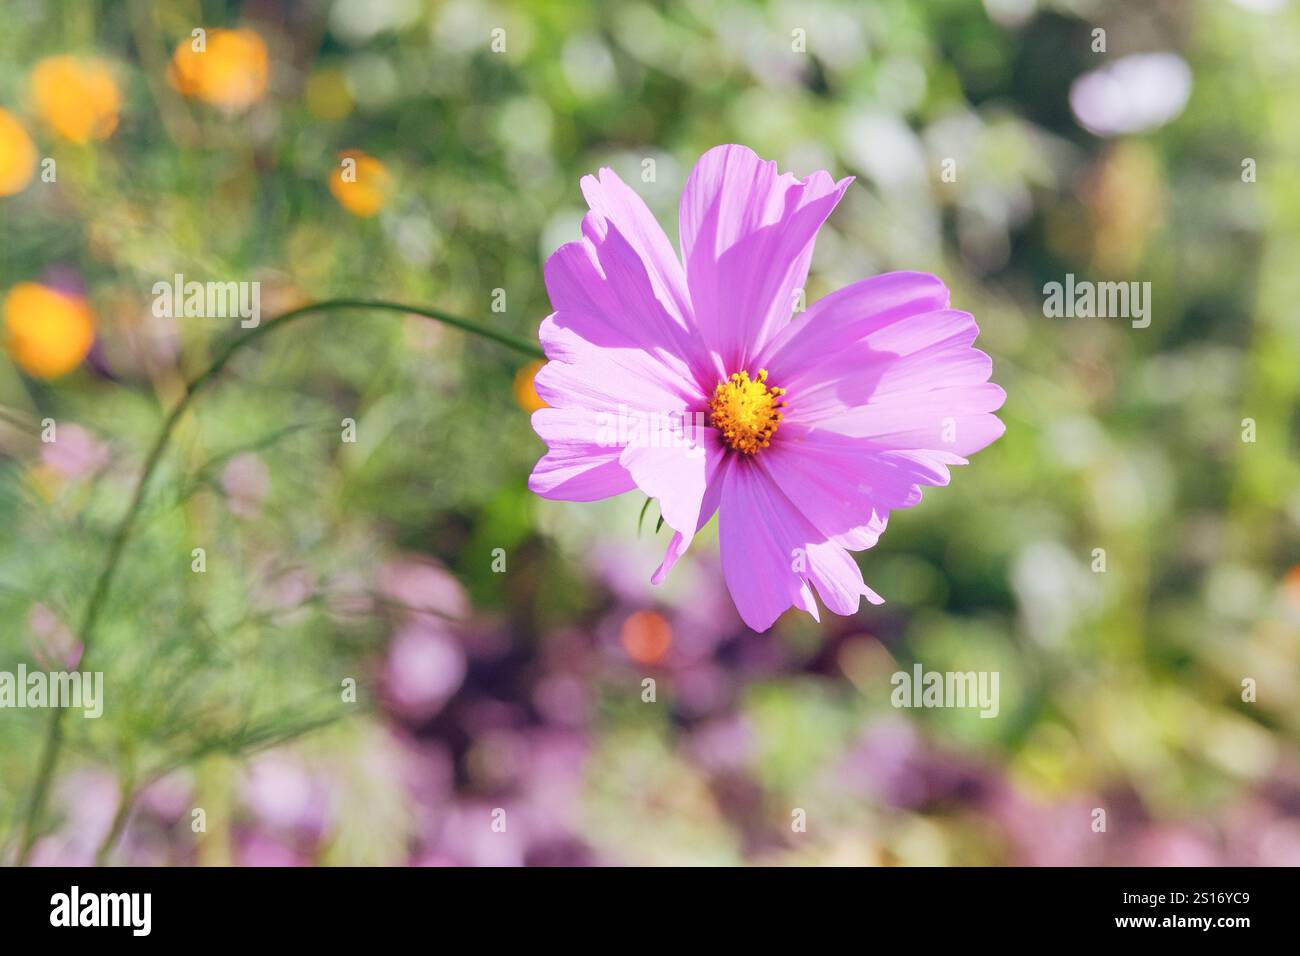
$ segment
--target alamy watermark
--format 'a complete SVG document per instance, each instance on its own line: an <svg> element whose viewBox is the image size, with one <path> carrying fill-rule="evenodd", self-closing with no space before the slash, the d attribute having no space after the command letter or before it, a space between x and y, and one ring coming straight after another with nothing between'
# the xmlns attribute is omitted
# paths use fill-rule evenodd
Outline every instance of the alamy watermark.
<svg viewBox="0 0 1300 956"><path fill-rule="evenodd" d="M1053 281L1043 285L1044 300L1043 315L1050 318L1129 318L1133 328L1147 328L1151 321L1151 282L1094 282L1087 280L1076 281L1074 273L1067 273L1064 283Z"/></svg>
<svg viewBox="0 0 1300 956"><path fill-rule="evenodd" d="M102 715L104 703L103 672L55 671L28 671L25 664L20 664L16 673L0 670L0 709L80 708L85 718L95 719Z"/></svg>
<svg viewBox="0 0 1300 956"><path fill-rule="evenodd" d="M894 688L891 694L891 704L896 708L980 708L980 718L995 718L1000 710L999 671L986 672L925 671L921 663L915 663L912 672L900 671L894 673L890 681Z"/></svg>
<svg viewBox="0 0 1300 956"><path fill-rule="evenodd" d="M241 328L256 328L260 323L260 281L205 282L185 281L183 274L177 273L172 282L160 281L153 284L152 291L154 298L152 313L157 318L240 318Z"/></svg>
<svg viewBox="0 0 1300 956"><path fill-rule="evenodd" d="M78 885L73 885L68 893L57 893L50 897L51 911L49 921L52 927L128 927L136 937L149 936L151 931L152 894L148 892L115 893L105 892L81 892Z"/></svg>
<svg viewBox="0 0 1300 956"><path fill-rule="evenodd" d="M601 412L596 415L596 444L602 447L622 447L683 448L704 450L698 445L704 430L708 425L708 413L684 411L646 412L620 405L617 413Z"/></svg>

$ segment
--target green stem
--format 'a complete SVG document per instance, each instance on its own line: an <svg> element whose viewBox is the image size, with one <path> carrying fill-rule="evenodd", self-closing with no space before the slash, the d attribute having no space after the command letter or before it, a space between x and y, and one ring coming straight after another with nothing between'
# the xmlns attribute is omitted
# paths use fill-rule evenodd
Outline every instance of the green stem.
<svg viewBox="0 0 1300 956"><path fill-rule="evenodd" d="M125 769L119 773L119 802L108 830L95 853L94 862L95 866L104 866L113 847L125 828L137 790L135 781L134 762L130 757L128 748L124 757Z"/></svg>
<svg viewBox="0 0 1300 956"><path fill-rule="evenodd" d="M142 508L149 483L167 448L178 422L199 394L215 380L233 357L273 329L279 329L302 317L332 310L379 310L421 316L496 342L535 358L545 358L538 345L436 310L379 300L359 299L335 299L301 306L261 324L231 341L209 366L189 383L186 393L168 414L143 466L130 503L112 538L104 565L98 577L82 618L79 633L83 651L79 667L83 668L91 650L94 631L108 596L124 551ZM64 708L53 708L39 761L37 775L28 802L16 863L21 866L28 860L57 766L64 738L63 721Z"/></svg>

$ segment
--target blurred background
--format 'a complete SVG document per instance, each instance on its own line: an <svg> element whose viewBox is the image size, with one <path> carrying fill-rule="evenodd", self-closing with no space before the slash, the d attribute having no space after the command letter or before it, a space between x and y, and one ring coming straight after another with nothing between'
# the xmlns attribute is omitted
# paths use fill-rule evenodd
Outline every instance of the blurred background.
<svg viewBox="0 0 1300 956"><path fill-rule="evenodd" d="M7 0L0 40L0 282L7 348L0 358L0 670L77 667L81 617L162 416L238 328L238 319L158 317L152 287L174 280L260 282L262 317L332 295L376 297L441 309L530 340L548 309L541 264L579 231L582 175L612 165L675 236L677 198L694 158L718 142L743 142L787 170L858 178L818 238L808 299L891 268L935 271L977 318L1006 401L1007 434L859 555L867 582L889 602L849 618L788 614L761 637L741 625L721 579L713 525L660 589L648 583L668 538L638 494L586 506L536 500L524 480L543 449L527 422L537 404L528 357L414 317L352 312L304 319L247 349L181 421L120 564L86 667L106 674L103 718L72 712L30 862L163 864L1032 864L1300 864L1300 372L1300 58L1300 11L1286 0L928 0L568 4L350 0L284 2ZM49 711L0 710L0 859L15 860ZM920 663L928 670L999 671L1001 711L894 709L889 675ZM1151 324L1043 316L1043 285L1078 278L1152 283Z"/></svg>

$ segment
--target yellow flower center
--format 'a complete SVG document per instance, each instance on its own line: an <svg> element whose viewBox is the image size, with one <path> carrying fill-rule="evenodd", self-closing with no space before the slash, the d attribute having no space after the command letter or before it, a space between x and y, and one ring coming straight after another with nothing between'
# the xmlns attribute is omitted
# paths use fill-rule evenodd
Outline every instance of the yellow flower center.
<svg viewBox="0 0 1300 956"><path fill-rule="evenodd" d="M781 410L786 404L779 399L787 390L766 385L767 371L761 368L756 377L751 379L747 371L733 373L727 381L719 383L709 404L712 422L732 448L742 453L751 455L768 446L782 418Z"/></svg>

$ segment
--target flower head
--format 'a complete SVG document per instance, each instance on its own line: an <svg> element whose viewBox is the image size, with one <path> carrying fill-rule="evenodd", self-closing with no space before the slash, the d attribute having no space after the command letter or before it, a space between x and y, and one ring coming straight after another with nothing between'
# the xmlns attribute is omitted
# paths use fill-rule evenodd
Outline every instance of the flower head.
<svg viewBox="0 0 1300 956"><path fill-rule="evenodd" d="M23 125L8 111L0 108L0 197L13 195L23 190L29 183L35 170L37 155L35 145Z"/></svg>
<svg viewBox="0 0 1300 956"><path fill-rule="evenodd" d="M367 218L376 215L386 204L392 189L392 176L382 162L360 150L349 150L339 154L339 161L329 178L329 188L336 200L347 210L358 217Z"/></svg>
<svg viewBox="0 0 1300 956"><path fill-rule="evenodd" d="M256 31L246 28L232 29L210 29L200 38L187 38L178 45L174 52L169 74L170 81L183 95L197 99L231 113L244 110L262 98L267 88L269 71L269 59L265 41Z"/></svg>
<svg viewBox="0 0 1300 956"><path fill-rule="evenodd" d="M44 123L63 139L79 144L105 139L116 129L121 102L121 93L109 67L100 60L83 60L67 54L42 59L34 69L31 76L33 98L36 111Z"/></svg>
<svg viewBox="0 0 1300 956"><path fill-rule="evenodd" d="M549 447L530 478L530 489L547 498L588 502L636 489L659 500L660 514L675 533L652 581L659 583L699 531L717 512L724 578L742 619L755 630L764 631L792 604L818 617L814 590L835 614L854 614L862 596L880 604L850 552L871 548L884 530L889 512L919 502L923 485L946 485L950 467L998 438L1005 428L994 415L1006 394L990 381L991 359L971 346L979 332L971 314L949 308L949 290L933 275L904 272L876 276L846 287L791 316L808 274L816 233L850 184L820 172L799 180L739 145L715 147L699 159L686 184L679 211L680 258L641 199L608 168L581 181L589 207L581 240L564 245L547 261L545 279L554 310L539 331L549 362L535 377L538 395L549 406L533 413L533 427Z"/></svg>
<svg viewBox="0 0 1300 956"><path fill-rule="evenodd" d="M110 449L87 430L73 423L59 425L57 440L41 444L41 463L63 478L73 480L93 475L107 464L110 458Z"/></svg>
<svg viewBox="0 0 1300 956"><path fill-rule="evenodd" d="M84 298L36 283L24 282L16 285L9 291L4 300L4 319L7 335L7 347L15 362L32 376L44 379L58 378L76 368L85 357L94 342L95 326L92 310Z"/></svg>
<svg viewBox="0 0 1300 956"><path fill-rule="evenodd" d="M244 452L232 457L223 470L221 481L229 509L237 516L251 518L258 514L270 491L271 478L269 469L261 458L253 452Z"/></svg>
<svg viewBox="0 0 1300 956"><path fill-rule="evenodd" d="M651 665L660 662L669 651L672 643L672 626L662 615L652 611L636 611L623 622L620 632L620 642L630 658L638 664Z"/></svg>
<svg viewBox="0 0 1300 956"><path fill-rule="evenodd" d="M535 376L545 363L541 361L533 361L520 368L515 375L513 386L514 395L519 406L529 413L547 406L537 394L534 383Z"/></svg>

